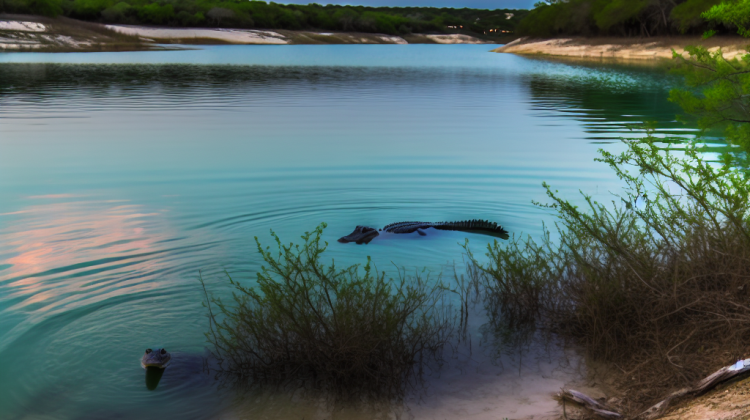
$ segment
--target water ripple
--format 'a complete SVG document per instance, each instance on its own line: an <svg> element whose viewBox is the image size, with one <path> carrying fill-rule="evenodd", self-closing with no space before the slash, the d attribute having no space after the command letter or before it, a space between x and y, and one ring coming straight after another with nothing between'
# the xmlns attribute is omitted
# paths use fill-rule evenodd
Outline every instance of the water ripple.
<svg viewBox="0 0 750 420"><path fill-rule="evenodd" d="M543 180L568 197L576 197L580 189L601 200L621 185L605 166L592 162L601 143L616 153L621 136L644 135L631 124L655 120L658 135L694 136L695 130L675 122L676 108L665 99L672 79L653 70L559 64L485 52L486 46L420 46L371 56L366 48L334 48L290 47L300 56L281 56L278 49L252 49L254 54L236 55L253 47L209 47L203 52L69 55L3 54L0 61L71 61L79 63L0 63L0 324L0 411L14 418L208 418L231 406L194 368L203 353L205 321L198 270L216 295L229 296L224 270L246 285L252 285L261 264L253 237L272 245L271 228L287 243L326 221L327 256L339 266L364 262L369 255L384 270L395 265L439 273L463 262L461 244L467 238L478 255L491 238L443 231L373 241L369 246L341 245L335 240L361 224L377 227L404 220L442 221L481 218L499 222L514 235L540 235L543 221L553 222L549 211L530 204L544 199ZM138 360L145 347L166 346L180 356L178 365L169 368L156 392L148 392ZM276 396L238 410L274 418L313 417L318 410ZM205 62L208 53L224 64L177 64L180 59ZM129 57L145 64L113 64Z"/></svg>

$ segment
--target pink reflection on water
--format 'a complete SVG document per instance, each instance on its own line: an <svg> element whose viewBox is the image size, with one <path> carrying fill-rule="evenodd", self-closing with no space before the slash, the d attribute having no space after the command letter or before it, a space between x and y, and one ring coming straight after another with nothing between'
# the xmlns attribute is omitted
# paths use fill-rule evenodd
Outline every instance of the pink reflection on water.
<svg viewBox="0 0 750 420"><path fill-rule="evenodd" d="M67 194L49 194L47 195L43 195L29 196L25 198L30 199L59 199L64 198L83 197L79 195Z"/></svg>
<svg viewBox="0 0 750 420"><path fill-rule="evenodd" d="M156 242L165 239L165 220L161 212L144 212L144 205L124 204L122 200L108 201L72 201L33 205L11 214L14 218L0 234L0 240L9 257L1 263L13 265L2 272L2 278L15 280L1 286L6 290L0 298L22 298L11 310L41 310L47 313L51 310L71 303L78 304L118 294L150 289L158 286L147 281L149 274L165 264L160 259L143 255L161 250ZM44 197L64 198L73 197L67 194Z"/></svg>

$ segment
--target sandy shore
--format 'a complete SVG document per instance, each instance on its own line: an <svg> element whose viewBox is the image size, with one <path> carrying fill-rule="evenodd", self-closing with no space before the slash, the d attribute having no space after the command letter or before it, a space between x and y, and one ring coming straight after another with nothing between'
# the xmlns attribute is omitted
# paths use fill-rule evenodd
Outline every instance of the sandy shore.
<svg viewBox="0 0 750 420"><path fill-rule="evenodd" d="M355 43L366 44L398 44L421 43L452 44L480 44L488 42L465 34L415 34L405 37L383 34L300 31L277 30L279 31L239 29L211 28L164 28L126 25L106 25L107 28L124 34L155 40L164 43L204 43L208 41L215 41L231 44L351 44Z"/></svg>
<svg viewBox="0 0 750 420"><path fill-rule="evenodd" d="M433 35L429 34L424 36L438 44L479 44L488 43L485 41L471 36L460 34L445 34Z"/></svg>
<svg viewBox="0 0 750 420"><path fill-rule="evenodd" d="M410 34L402 37L393 35L368 33L238 29L230 28L189 28L157 27L130 25L106 25L63 18L46 18L38 16L0 15L0 51L110 51L156 49L164 49L164 44L255 44L274 45L297 44L399 44L422 43L445 44L477 44L490 42L472 36L461 34Z"/></svg>
<svg viewBox="0 0 750 420"><path fill-rule="evenodd" d="M87 51L126 51L163 48L151 43L143 42L139 37L113 31L108 29L103 25L59 17L54 19L38 16L14 15L0 15L0 52L7 51L37 51L48 52Z"/></svg>
<svg viewBox="0 0 750 420"><path fill-rule="evenodd" d="M702 420L706 419L727 420L750 420L750 379L746 378L738 381L733 381L719 386L714 390L701 397L678 404L664 416L662 420Z"/></svg>
<svg viewBox="0 0 750 420"><path fill-rule="evenodd" d="M284 36L277 32L269 31L238 29L210 28L167 28L121 25L105 25L106 28L123 34L158 40L178 40L182 43L187 43L192 40L198 41L209 39L226 43L235 44L285 44L290 43Z"/></svg>
<svg viewBox="0 0 750 420"><path fill-rule="evenodd" d="M521 38L494 50L494 52L528 55L542 55L591 59L610 59L641 60L668 59L672 58L672 50L681 53L685 53L684 48L689 45L704 45L712 51L721 48L726 58L732 58L747 53L746 47L750 44L750 39L738 37L715 37L704 40L699 37L655 37L653 38L573 38L533 39Z"/></svg>

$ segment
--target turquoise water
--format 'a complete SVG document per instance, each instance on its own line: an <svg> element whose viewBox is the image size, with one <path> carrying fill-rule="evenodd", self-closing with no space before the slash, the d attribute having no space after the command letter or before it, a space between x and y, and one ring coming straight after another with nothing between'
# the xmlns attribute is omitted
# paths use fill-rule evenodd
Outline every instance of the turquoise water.
<svg viewBox="0 0 750 420"><path fill-rule="evenodd" d="M489 242L487 237L448 232L378 238L365 247L334 241L361 224L377 227L403 220L443 221L480 218L498 222L513 234L539 235L550 216L530 203L544 198L543 180L571 198L582 190L602 199L621 185L604 165L593 162L599 148L622 150L618 137L640 135L628 125L645 120L656 121L659 134L693 134L674 119L678 110L665 99L674 80L657 70L626 67L572 65L490 53L488 45L362 45L354 46L215 46L186 51L66 54L0 53L0 413L8 419L171 418L219 418L235 403L218 398L221 392L191 365L169 367L156 391L147 391L138 361L145 347L164 347L178 355L202 354L206 327L198 270L217 294L226 293L223 269L250 285L260 264L253 236L270 245L270 228L288 242L325 221L330 256L340 264L363 262L369 254L377 266L390 271L394 266L448 273L463 264L460 243L466 236L477 254ZM310 418L309 414L272 399L243 407L243 415L273 418Z"/></svg>

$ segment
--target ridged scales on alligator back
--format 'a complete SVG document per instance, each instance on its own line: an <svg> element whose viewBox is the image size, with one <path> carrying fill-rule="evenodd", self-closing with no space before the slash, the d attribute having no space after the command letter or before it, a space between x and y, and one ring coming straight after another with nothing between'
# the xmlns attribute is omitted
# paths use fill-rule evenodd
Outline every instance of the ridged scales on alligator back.
<svg viewBox="0 0 750 420"><path fill-rule="evenodd" d="M387 232L400 234L401 233L411 233L423 229L432 228L440 230L460 231L462 232L475 233L505 238L509 235L502 227L496 223L483 220L475 220L458 221L454 222L416 222L418 221L393 223L385 226L382 230Z"/></svg>

